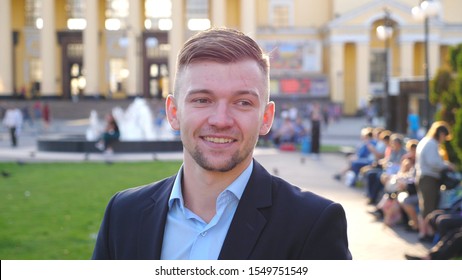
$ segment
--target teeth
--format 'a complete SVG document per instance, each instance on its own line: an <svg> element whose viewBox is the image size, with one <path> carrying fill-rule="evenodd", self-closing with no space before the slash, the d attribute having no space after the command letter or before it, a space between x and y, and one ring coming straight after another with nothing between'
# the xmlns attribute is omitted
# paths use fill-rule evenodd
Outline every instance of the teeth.
<svg viewBox="0 0 462 280"><path fill-rule="evenodd" d="M213 143L223 144L225 143L229 143L233 142L233 140L228 138L224 138L210 137L204 137L205 140Z"/></svg>

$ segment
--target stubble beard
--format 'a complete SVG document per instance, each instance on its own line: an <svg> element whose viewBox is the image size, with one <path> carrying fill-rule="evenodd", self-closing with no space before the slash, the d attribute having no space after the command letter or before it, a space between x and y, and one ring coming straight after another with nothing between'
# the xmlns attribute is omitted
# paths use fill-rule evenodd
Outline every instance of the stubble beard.
<svg viewBox="0 0 462 280"><path fill-rule="evenodd" d="M214 165L214 163L210 161L204 153L196 146L192 152L190 153L195 162L204 169L208 171L217 172L227 172L232 170L250 156L252 155L254 148L256 144L256 140L254 146L250 146L241 152L239 150L232 154L228 161L223 163L218 166ZM222 155L218 154L216 155L211 155L214 157L222 157Z"/></svg>

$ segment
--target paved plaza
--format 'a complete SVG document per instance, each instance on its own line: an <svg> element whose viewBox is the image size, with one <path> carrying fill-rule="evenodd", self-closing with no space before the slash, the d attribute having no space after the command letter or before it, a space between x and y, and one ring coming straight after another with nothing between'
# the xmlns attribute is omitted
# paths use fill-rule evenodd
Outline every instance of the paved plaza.
<svg viewBox="0 0 462 280"><path fill-rule="evenodd" d="M421 255L426 253L429 246L418 242L416 233L407 232L399 225L392 228L387 227L368 212L373 209L366 205L366 199L361 189L348 187L332 178L334 174L346 166L346 160L344 155L336 153L321 154L320 158L316 159L298 152L282 152L273 148L257 148L254 157L271 172L308 191L318 193L342 204L345 208L348 222L348 233L351 251L354 259L359 260L404 260L404 253ZM19 146L14 149L10 147L9 139L5 130L0 130L0 163L6 161L36 162L59 161L105 161L103 154L62 153L37 151L36 140L39 135L57 133L84 133L87 125L86 120L62 121L54 120L50 129L46 132L39 128L39 124L35 124L35 127L26 127L19 139ZM353 147L358 142L360 129L365 125L365 120L361 118L347 118L339 121L322 130L322 144L339 145ZM131 161L172 160L182 158L182 153L116 154L112 156L112 161Z"/></svg>

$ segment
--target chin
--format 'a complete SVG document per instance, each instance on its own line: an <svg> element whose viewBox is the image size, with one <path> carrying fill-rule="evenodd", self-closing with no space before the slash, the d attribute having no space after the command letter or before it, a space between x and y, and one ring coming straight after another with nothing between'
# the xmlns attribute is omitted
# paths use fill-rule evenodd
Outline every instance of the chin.
<svg viewBox="0 0 462 280"><path fill-rule="evenodd" d="M204 163L205 162L199 163L202 168L208 171L219 172L227 172L233 170L237 165L237 163L230 161L227 162L217 163L210 162Z"/></svg>
<svg viewBox="0 0 462 280"><path fill-rule="evenodd" d="M226 172L230 171L234 169L238 166L249 160L249 153L243 153L235 152L231 154L227 153L205 153L197 149L191 154L191 155L195 162L204 169L208 171L221 172ZM251 158L251 152L250 154L250 160Z"/></svg>

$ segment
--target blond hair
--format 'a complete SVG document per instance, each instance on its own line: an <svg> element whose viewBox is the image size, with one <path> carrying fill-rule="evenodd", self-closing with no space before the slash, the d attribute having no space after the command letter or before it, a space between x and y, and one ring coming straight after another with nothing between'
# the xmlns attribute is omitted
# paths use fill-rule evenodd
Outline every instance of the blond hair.
<svg viewBox="0 0 462 280"><path fill-rule="evenodd" d="M449 141L452 139L452 135L450 129L450 127L447 122L443 121L437 121L433 123L427 133L426 132L426 137L428 137L438 139L440 134L442 133L446 135L445 140Z"/></svg>
<svg viewBox="0 0 462 280"><path fill-rule="evenodd" d="M177 71L175 79L174 91L174 95L177 95L180 87L182 73L187 66L196 62L211 61L221 63L233 63L248 60L256 61L265 77L265 96L269 101L269 59L267 54L265 54L256 41L251 38L240 31L228 28L214 28L200 32L191 37L184 45L179 53L177 61Z"/></svg>

